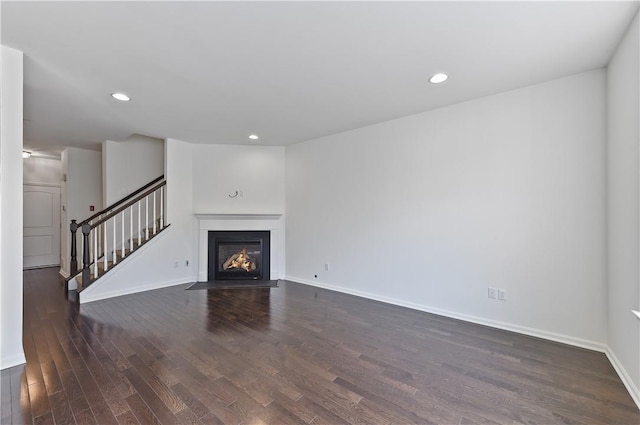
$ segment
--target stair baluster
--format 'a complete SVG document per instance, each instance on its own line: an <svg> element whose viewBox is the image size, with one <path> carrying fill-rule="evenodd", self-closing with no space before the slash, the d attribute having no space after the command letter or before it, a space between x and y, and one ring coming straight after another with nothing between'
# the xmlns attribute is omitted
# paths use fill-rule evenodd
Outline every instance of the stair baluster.
<svg viewBox="0 0 640 425"><path fill-rule="evenodd" d="M97 232L93 232L95 233L93 237L94 243L94 254L93 258L94 272L94 276L98 276L98 260L99 256L98 253L100 229L98 228Z"/></svg>
<svg viewBox="0 0 640 425"><path fill-rule="evenodd" d="M70 227L71 237L71 242L70 265L70 274L72 275L76 274L78 270L77 255L77 246L76 233L79 226L75 219L71 221Z"/></svg>
<svg viewBox="0 0 640 425"><path fill-rule="evenodd" d="M90 263L89 234L91 230L91 225L88 223L82 223L83 243L83 262L82 277L84 282L90 282L90 269L89 267Z"/></svg>
<svg viewBox="0 0 640 425"><path fill-rule="evenodd" d="M125 224L126 210L124 210L123 212L122 210L121 225L121 244L120 242L121 248L121 258L125 258L125 246L126 248L125 239Z"/></svg>
<svg viewBox="0 0 640 425"><path fill-rule="evenodd" d="M108 271L108 248L107 225L108 221L102 222L103 226L103 244L104 242L103 249L103 261L104 271Z"/></svg>
<svg viewBox="0 0 640 425"><path fill-rule="evenodd" d="M149 239L149 224L148 220L149 214L149 201L147 196L145 199L145 241Z"/></svg>
<svg viewBox="0 0 640 425"><path fill-rule="evenodd" d="M131 253L133 250L134 237L133 228L133 210L134 206L133 204L130 208L130 215L129 213L130 220L130 224L129 243L129 249Z"/></svg>
<svg viewBox="0 0 640 425"><path fill-rule="evenodd" d="M164 213L163 215L164 207L164 187L163 185L160 189L160 228L162 229L164 226Z"/></svg>
<svg viewBox="0 0 640 425"><path fill-rule="evenodd" d="M142 243L141 239L142 235L141 220L141 209L142 201L141 199L138 203L138 245L140 246Z"/></svg>
<svg viewBox="0 0 640 425"><path fill-rule="evenodd" d="M155 236L156 232L156 219L155 221L156 213L156 195L157 189L153 194L153 218L154 216L153 225L153 233Z"/></svg>

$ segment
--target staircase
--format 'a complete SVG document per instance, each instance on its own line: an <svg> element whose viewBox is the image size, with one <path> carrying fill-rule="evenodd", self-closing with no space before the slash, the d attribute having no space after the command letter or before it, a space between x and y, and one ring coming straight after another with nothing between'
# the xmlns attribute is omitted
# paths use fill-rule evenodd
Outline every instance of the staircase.
<svg viewBox="0 0 640 425"><path fill-rule="evenodd" d="M164 176L160 176L119 201L79 223L75 220L71 220L70 228L71 238L70 276L65 280L65 291L75 291L79 293L123 262L133 253L170 226L165 222L166 184ZM77 250L78 229L82 233L82 267L78 269Z"/></svg>

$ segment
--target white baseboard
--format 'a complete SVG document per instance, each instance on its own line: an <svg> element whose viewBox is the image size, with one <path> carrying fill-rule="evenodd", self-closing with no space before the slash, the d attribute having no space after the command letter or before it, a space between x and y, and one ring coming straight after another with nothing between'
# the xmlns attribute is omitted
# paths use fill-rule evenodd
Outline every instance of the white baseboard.
<svg viewBox="0 0 640 425"><path fill-rule="evenodd" d="M605 353L610 362L619 376L624 385L634 401L640 410L640 390L635 384L618 358L612 350L607 346Z"/></svg>
<svg viewBox="0 0 640 425"><path fill-rule="evenodd" d="M574 337L538 329L521 326L508 323L460 313L420 304L410 302L363 291L354 290L350 289L289 276L284 279L291 281L344 293L416 310L456 319L522 334L545 339L587 349L605 353L606 345L597 342Z"/></svg>
<svg viewBox="0 0 640 425"><path fill-rule="evenodd" d="M68 281L68 290L70 291L79 289L78 288L78 281L76 280L76 276Z"/></svg>
<svg viewBox="0 0 640 425"><path fill-rule="evenodd" d="M58 267L61 265L58 263L56 264L47 264L43 265L27 266L23 266L23 270L35 270L49 268Z"/></svg>
<svg viewBox="0 0 640 425"><path fill-rule="evenodd" d="M161 282L155 282L151 284L142 286L138 286L134 288L124 288L119 290L107 292L103 292L94 296L90 293L85 294L85 291L81 292L79 296L81 304L127 295L173 286L195 282L195 276L191 276L173 280Z"/></svg>
<svg viewBox="0 0 640 425"><path fill-rule="evenodd" d="M26 359L23 352L16 354L0 359L0 370L2 370L16 366L26 363Z"/></svg>
<svg viewBox="0 0 640 425"><path fill-rule="evenodd" d="M61 268L60 267L59 274L62 278L66 280L70 275L71 274L65 271Z"/></svg>

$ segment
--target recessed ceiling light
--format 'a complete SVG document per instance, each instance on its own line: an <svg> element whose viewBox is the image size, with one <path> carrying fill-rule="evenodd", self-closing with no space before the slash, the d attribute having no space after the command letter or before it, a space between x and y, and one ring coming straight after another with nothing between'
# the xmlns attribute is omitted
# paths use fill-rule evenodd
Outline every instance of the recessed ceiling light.
<svg viewBox="0 0 640 425"><path fill-rule="evenodd" d="M24 151L22 153L22 158L25 159L30 158L32 154L30 153L32 152Z"/></svg>
<svg viewBox="0 0 640 425"><path fill-rule="evenodd" d="M442 83L448 79L448 75L443 73L438 73L429 78L429 82L435 84L437 84Z"/></svg>
<svg viewBox="0 0 640 425"><path fill-rule="evenodd" d="M131 98L127 95L123 93L112 93L111 96L115 99L120 101L127 102L131 100Z"/></svg>
<svg viewBox="0 0 640 425"><path fill-rule="evenodd" d="M250 134L248 137L250 138L248 139L255 140L259 139L259 136L255 134Z"/></svg>

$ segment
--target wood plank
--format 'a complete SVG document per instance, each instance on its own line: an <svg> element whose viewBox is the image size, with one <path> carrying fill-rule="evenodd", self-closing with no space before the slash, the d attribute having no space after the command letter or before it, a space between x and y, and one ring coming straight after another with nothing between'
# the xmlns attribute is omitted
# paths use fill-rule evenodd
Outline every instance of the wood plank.
<svg viewBox="0 0 640 425"><path fill-rule="evenodd" d="M133 367L124 371L124 373L135 388L140 397L152 410L154 414L161 423L168 424L176 423L179 421L172 412L162 400L145 381L139 373Z"/></svg>
<svg viewBox="0 0 640 425"><path fill-rule="evenodd" d="M33 421L34 425L55 425L55 423L51 412L47 412L46 414L36 417L35 417Z"/></svg>
<svg viewBox="0 0 640 425"><path fill-rule="evenodd" d="M10 379L11 391L11 423L26 424L31 424L33 421L33 417L31 413L31 401L29 397L29 392L26 377L26 366L17 366L10 369L11 381Z"/></svg>
<svg viewBox="0 0 640 425"><path fill-rule="evenodd" d="M171 389L196 416L198 419L210 413L210 410L195 396L181 383L179 383L171 387Z"/></svg>
<svg viewBox="0 0 640 425"><path fill-rule="evenodd" d="M169 409L174 414L184 409L186 406L179 397L164 384L152 370L148 367L135 355L128 357L128 359L132 366L144 380L153 390L155 393Z"/></svg>
<svg viewBox="0 0 640 425"><path fill-rule="evenodd" d="M91 410L98 424L103 425L118 425L118 421L109 407L106 401L91 403Z"/></svg>
<svg viewBox="0 0 640 425"><path fill-rule="evenodd" d="M52 412L54 420L56 424L75 424L75 419L65 391L59 391L49 396L52 408Z"/></svg>
<svg viewBox="0 0 640 425"><path fill-rule="evenodd" d="M186 425L203 425L203 423L197 415L189 408L186 408L176 414L176 417L179 419L181 424Z"/></svg>
<svg viewBox="0 0 640 425"><path fill-rule="evenodd" d="M118 423L121 425L140 425L140 423L136 417L131 410L127 410L127 411L117 416Z"/></svg>
<svg viewBox="0 0 640 425"><path fill-rule="evenodd" d="M77 418L77 414L89 409L90 407L79 383L73 371L69 371L62 374L61 378L66 395L75 417Z"/></svg>
<svg viewBox="0 0 640 425"><path fill-rule="evenodd" d="M151 409L149 408L138 394L134 394L126 398L126 400L130 407L137 420L140 424L149 425L161 425L161 423Z"/></svg>
<svg viewBox="0 0 640 425"><path fill-rule="evenodd" d="M75 419L77 425L101 425L96 420L91 409L86 409L81 411L74 414Z"/></svg>
<svg viewBox="0 0 640 425"><path fill-rule="evenodd" d="M12 416L11 409L11 400L12 396L11 383L11 367L6 369L0 370L0 423L5 424L5 423L9 424Z"/></svg>
<svg viewBox="0 0 640 425"><path fill-rule="evenodd" d="M64 390L63 385L54 362L55 361L51 360L45 363L41 363L41 369L43 376L44 382L48 396Z"/></svg>
<svg viewBox="0 0 640 425"><path fill-rule="evenodd" d="M51 412L51 407L49 401L49 399L44 383L35 383L29 386L29 398L31 402L31 409L33 417L36 418L43 415Z"/></svg>

